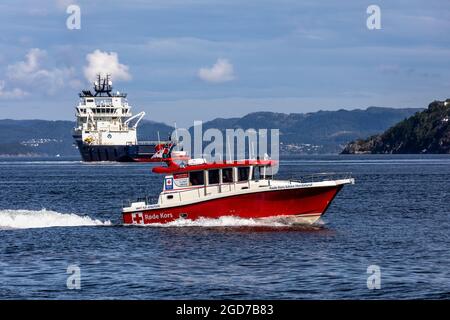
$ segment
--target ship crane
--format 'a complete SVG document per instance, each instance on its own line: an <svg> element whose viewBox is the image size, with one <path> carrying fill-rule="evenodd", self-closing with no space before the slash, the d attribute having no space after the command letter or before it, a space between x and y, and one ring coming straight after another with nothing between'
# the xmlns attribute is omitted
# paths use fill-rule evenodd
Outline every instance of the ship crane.
<svg viewBox="0 0 450 320"><path fill-rule="evenodd" d="M143 111L131 117L124 122L124 125L128 125L131 121L137 118L139 118L138 119L132 127L132 128L136 129L139 123L145 115L145 112Z"/></svg>

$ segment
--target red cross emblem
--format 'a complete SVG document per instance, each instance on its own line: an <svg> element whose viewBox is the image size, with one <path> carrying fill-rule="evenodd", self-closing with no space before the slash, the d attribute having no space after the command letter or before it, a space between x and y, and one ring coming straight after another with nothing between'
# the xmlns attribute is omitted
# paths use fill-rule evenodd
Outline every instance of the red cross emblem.
<svg viewBox="0 0 450 320"><path fill-rule="evenodd" d="M165 181L165 189L168 190L172 190L173 188L173 178L166 178Z"/></svg>
<svg viewBox="0 0 450 320"><path fill-rule="evenodd" d="M141 222L143 219L141 214L139 213L135 213L137 214L133 214L132 217L132 221L137 224L141 224Z"/></svg>

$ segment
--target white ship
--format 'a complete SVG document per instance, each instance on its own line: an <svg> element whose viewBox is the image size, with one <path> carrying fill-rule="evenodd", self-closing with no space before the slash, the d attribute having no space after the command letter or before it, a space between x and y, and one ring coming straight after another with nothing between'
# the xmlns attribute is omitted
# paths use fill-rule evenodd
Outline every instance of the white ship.
<svg viewBox="0 0 450 320"><path fill-rule="evenodd" d="M155 152L156 142L138 142L137 135L137 127L139 123L145 115L145 112L141 112L133 116L131 111L132 107L128 103L126 93L116 92L112 93L112 82L108 74L105 79L98 75L97 79L94 83L94 94L89 90L83 90L79 95L80 99L79 103L76 107L76 114L77 122L76 126L73 130L73 136L82 157L83 161L145 161L150 159Z"/></svg>

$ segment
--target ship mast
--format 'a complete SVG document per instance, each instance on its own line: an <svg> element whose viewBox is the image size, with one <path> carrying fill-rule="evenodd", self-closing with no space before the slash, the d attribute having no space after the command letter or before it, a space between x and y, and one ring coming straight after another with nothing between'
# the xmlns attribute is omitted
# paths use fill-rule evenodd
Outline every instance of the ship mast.
<svg viewBox="0 0 450 320"><path fill-rule="evenodd" d="M112 82L110 79L110 74L105 75L107 77L102 79L100 74L98 74L97 77L97 81L94 82L94 86L95 94L94 96L106 96L111 97L112 86Z"/></svg>
<svg viewBox="0 0 450 320"><path fill-rule="evenodd" d="M94 89L95 93L93 93L89 90L82 90L82 91L79 95L81 98L86 97L115 97L126 98L127 94L125 93L118 93L120 92L114 93L112 92L113 88L110 74L107 74L105 78L102 78L101 73L97 74L97 75L96 79L93 84L94 84Z"/></svg>

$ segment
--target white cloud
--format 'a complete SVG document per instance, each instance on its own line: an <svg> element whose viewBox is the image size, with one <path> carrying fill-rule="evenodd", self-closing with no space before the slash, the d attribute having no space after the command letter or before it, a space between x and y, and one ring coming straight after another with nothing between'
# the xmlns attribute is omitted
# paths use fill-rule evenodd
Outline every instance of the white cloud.
<svg viewBox="0 0 450 320"><path fill-rule="evenodd" d="M4 80L0 80L0 98L3 99L10 99L21 98L27 95L28 93L19 88L13 88L9 90L5 90L6 83Z"/></svg>
<svg viewBox="0 0 450 320"><path fill-rule="evenodd" d="M88 65L84 67L84 75L89 82L94 81L96 77L99 73L103 75L110 74L113 81L118 81L122 80L127 81L131 79L131 75L129 72L129 67L123 64L119 63L118 53L114 52L103 52L97 49L94 52L87 54L86 58Z"/></svg>
<svg viewBox="0 0 450 320"><path fill-rule="evenodd" d="M20 80L34 73L39 72L38 68L41 62L46 56L46 52L38 48L32 48L27 54L25 60L16 63L8 66L7 71L8 77L11 79Z"/></svg>
<svg viewBox="0 0 450 320"><path fill-rule="evenodd" d="M210 68L204 67L199 69L198 74L199 78L207 82L214 83L218 83L230 81L235 78L233 65L226 59L219 58L215 64Z"/></svg>
<svg viewBox="0 0 450 320"><path fill-rule="evenodd" d="M51 95L56 93L60 89L65 87L68 85L72 87L76 84L76 80L74 83L75 73L74 67L69 68L65 67L59 68L51 68L45 65L48 60L47 57L47 52L38 48L32 48L26 55L25 60L12 64L7 66L7 81L3 81L3 89L8 85L14 85L19 87L11 91L3 91L5 96L23 96L26 91L38 90Z"/></svg>
<svg viewBox="0 0 450 320"><path fill-rule="evenodd" d="M66 10L66 8L70 5L78 5L76 0L56 0L56 5L58 9L61 9Z"/></svg>

